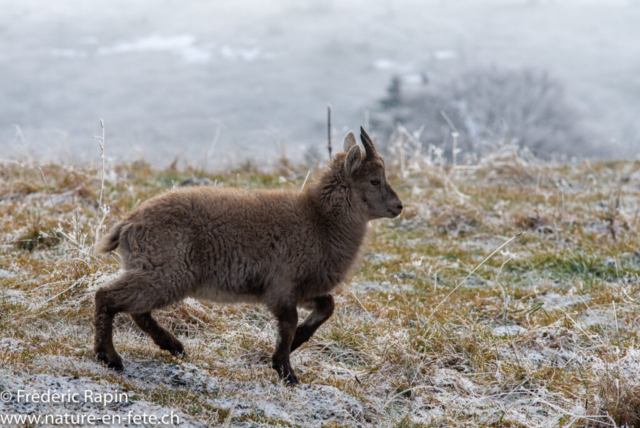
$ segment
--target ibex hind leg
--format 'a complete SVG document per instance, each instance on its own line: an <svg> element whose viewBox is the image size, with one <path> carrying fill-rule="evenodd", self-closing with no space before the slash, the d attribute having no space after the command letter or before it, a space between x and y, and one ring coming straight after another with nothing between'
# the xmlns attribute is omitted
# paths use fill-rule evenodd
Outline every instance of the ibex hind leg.
<svg viewBox="0 0 640 428"><path fill-rule="evenodd" d="M169 351L173 356L186 356L182 343L170 332L157 323L149 311L145 313L135 314L129 314L138 327L144 332L149 335L156 345L160 346L160 349Z"/></svg>
<svg viewBox="0 0 640 428"><path fill-rule="evenodd" d="M108 367L117 371L122 371L123 367L121 358L117 353L113 344L112 336L113 332L113 320L116 313L111 309L111 305L106 303L107 297L107 293L102 289L96 292L95 300L94 323L94 352L98 360L108 365Z"/></svg>
<svg viewBox="0 0 640 428"><path fill-rule="evenodd" d="M124 272L124 273L107 286L98 290L95 297L94 326L95 330L94 349L97 359L107 364L109 368L119 371L123 369L122 359L118 354L113 344L113 320L116 314L122 312L141 314L149 313L153 310L173 303L181 298L177 293L170 291L180 289L173 284L167 284L157 278L152 278L151 275L156 275L142 271ZM178 349L179 342L171 335L175 341L173 349ZM161 328L155 321L151 319L157 328ZM157 329L152 328L153 332L158 333ZM143 314L142 321L146 321ZM170 335L166 330L162 330Z"/></svg>

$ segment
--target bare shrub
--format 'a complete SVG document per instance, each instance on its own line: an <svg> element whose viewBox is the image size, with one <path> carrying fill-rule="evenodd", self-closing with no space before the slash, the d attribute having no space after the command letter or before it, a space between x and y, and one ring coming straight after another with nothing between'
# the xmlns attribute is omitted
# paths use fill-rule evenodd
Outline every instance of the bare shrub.
<svg viewBox="0 0 640 428"><path fill-rule="evenodd" d="M380 102L380 109L373 113L372 124L388 137L395 133L399 122L408 130L422 129L419 139L424 147L431 144L448 146L446 156L451 160L453 148L447 142L452 131L459 132L457 147L467 153L484 154L496 149L496 142L516 142L532 151L537 157L548 158L555 154L568 155L588 155L596 153L589 141L594 139L585 129L578 109L568 100L562 83L545 72L529 69L509 70L492 67L474 69L463 73L447 82L409 93L403 90L400 79L394 78L388 90L388 96Z"/></svg>

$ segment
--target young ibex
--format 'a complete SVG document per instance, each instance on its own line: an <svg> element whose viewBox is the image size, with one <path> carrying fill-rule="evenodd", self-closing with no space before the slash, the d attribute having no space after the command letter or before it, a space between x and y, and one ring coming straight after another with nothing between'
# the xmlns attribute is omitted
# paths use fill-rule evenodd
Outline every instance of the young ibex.
<svg viewBox="0 0 640 428"><path fill-rule="evenodd" d="M247 191L208 187L175 189L149 200L128 215L99 242L98 252L107 252L120 248L123 270L120 276L95 293L95 331L94 350L98 359L117 371L123 370L122 361L112 343L112 322L118 312L128 312L136 324L162 349L177 355L184 355L184 348L174 335L159 325L151 315L151 311L177 302L187 297L201 298L223 303L248 302L263 303L278 321L278 339L271 365L288 384L296 384L298 380L290 364L290 353L306 342L333 313L334 300L330 293L353 269L365 237L368 221L382 217L393 218L402 213L402 203L386 179L384 163L366 132L361 127L361 138L366 153L358 147L354 133L350 131L344 139L344 152L334 156L320 179L302 191ZM312 311L302 324L298 325L297 307L304 307Z"/></svg>

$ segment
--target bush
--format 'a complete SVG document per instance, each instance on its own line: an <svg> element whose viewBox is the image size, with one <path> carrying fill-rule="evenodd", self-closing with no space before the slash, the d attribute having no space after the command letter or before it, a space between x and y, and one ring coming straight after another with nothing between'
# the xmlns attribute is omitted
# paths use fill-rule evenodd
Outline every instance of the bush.
<svg viewBox="0 0 640 428"><path fill-rule="evenodd" d="M566 98L563 85L546 73L529 69L517 70L506 70L494 68L482 68L465 72L446 83L408 92L401 85L401 80L395 77L390 84L387 97L381 101L379 109L374 112L372 124L387 137L391 137L399 122L412 132L421 129L420 140L423 145L433 144L440 145L449 140L453 126L459 131L458 148L468 153L484 153L495 148L496 144L515 141L521 146L525 146L537 156L547 159L554 154L575 155L590 155L595 153L587 138L588 134L581 123L581 116L576 108ZM447 157L451 158L451 147L448 143Z"/></svg>

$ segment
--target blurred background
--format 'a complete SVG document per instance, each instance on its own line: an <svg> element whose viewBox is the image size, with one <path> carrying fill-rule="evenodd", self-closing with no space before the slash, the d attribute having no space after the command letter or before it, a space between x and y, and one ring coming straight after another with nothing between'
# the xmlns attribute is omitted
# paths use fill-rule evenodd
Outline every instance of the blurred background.
<svg viewBox="0 0 640 428"><path fill-rule="evenodd" d="M99 159L99 145L92 137L101 133L99 118L106 123L106 156L116 161L143 158L160 167L177 161L211 170L248 159L265 165L285 155L296 161L326 158L327 104L332 106L334 145L340 146L344 132L366 123L384 148L402 128L427 149L435 147L451 152L451 131L458 132L457 147L465 153L478 153L505 142L526 146L539 157L574 156L635 157L640 151L640 2L631 0L380 0L376 1L330 0L211 1L199 0L115 0L100 3L77 0L4 0L0 5L0 157L9 158L29 153L36 158L80 162Z"/></svg>

